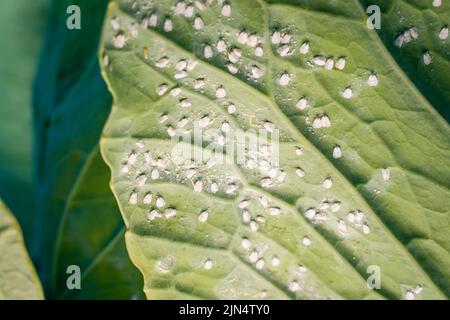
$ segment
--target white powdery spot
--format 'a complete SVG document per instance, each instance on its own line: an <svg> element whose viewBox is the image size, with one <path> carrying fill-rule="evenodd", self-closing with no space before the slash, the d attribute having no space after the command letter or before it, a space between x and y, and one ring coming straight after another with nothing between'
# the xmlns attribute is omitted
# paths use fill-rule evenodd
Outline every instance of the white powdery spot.
<svg viewBox="0 0 450 320"><path fill-rule="evenodd" d="M378 85L379 81L378 83L378 78L376 74L374 73L373 73L369 75L368 80L367 82L369 86L373 87Z"/></svg>
<svg viewBox="0 0 450 320"><path fill-rule="evenodd" d="M285 72L280 76L279 80L279 84L283 86L284 86L288 85L291 80L292 76L289 73Z"/></svg>

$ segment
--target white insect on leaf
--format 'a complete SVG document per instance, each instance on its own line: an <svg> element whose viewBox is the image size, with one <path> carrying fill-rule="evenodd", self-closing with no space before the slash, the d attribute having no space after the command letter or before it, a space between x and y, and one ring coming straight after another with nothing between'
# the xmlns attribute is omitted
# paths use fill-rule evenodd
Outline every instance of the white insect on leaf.
<svg viewBox="0 0 450 320"><path fill-rule="evenodd" d="M199 222L202 222L203 223L207 221L209 216L209 214L207 210L205 210L201 212L198 218Z"/></svg>
<svg viewBox="0 0 450 320"><path fill-rule="evenodd" d="M342 157L342 150L340 146L336 146L333 148L332 155L334 159L338 159Z"/></svg>
<svg viewBox="0 0 450 320"><path fill-rule="evenodd" d="M226 96L226 91L224 87L222 86L218 86L216 89L215 93L216 97L217 98L222 99L220 98L225 98Z"/></svg>
<svg viewBox="0 0 450 320"><path fill-rule="evenodd" d="M346 99L351 99L353 95L353 90L351 86L347 86L349 87L346 87L342 93L342 97Z"/></svg>
<svg viewBox="0 0 450 320"><path fill-rule="evenodd" d="M152 194L153 193L149 192L144 196L143 201L143 203L146 204L150 204L152 200Z"/></svg>
<svg viewBox="0 0 450 320"><path fill-rule="evenodd" d="M217 40L216 48L218 52L222 53L227 51L227 46L225 41L221 38L219 38L218 42Z"/></svg>
<svg viewBox="0 0 450 320"><path fill-rule="evenodd" d="M427 65L431 64L432 60L431 52L427 51L423 54L423 62L426 66Z"/></svg>
<svg viewBox="0 0 450 320"><path fill-rule="evenodd" d="M158 16L156 14L152 14L149 19L149 23L148 21L149 26L154 27L156 27L158 20Z"/></svg>
<svg viewBox="0 0 450 320"><path fill-rule="evenodd" d="M300 177L301 177L301 178L305 176L305 174L304 170L299 167L298 166L295 170L296 174Z"/></svg>
<svg viewBox="0 0 450 320"><path fill-rule="evenodd" d="M205 260L204 265L204 269L206 270L210 270L213 266L213 260L209 258Z"/></svg>
<svg viewBox="0 0 450 320"><path fill-rule="evenodd" d="M251 242L248 238L244 237L243 239L242 237L241 244L242 248L247 249L249 249L251 246Z"/></svg>
<svg viewBox="0 0 450 320"><path fill-rule="evenodd" d="M265 264L265 260L262 258L261 258L257 260L255 265L256 269L261 270L263 269Z"/></svg>
<svg viewBox="0 0 450 320"><path fill-rule="evenodd" d="M386 182L390 180L390 169L388 168L383 168L381 171L383 180Z"/></svg>
<svg viewBox="0 0 450 320"><path fill-rule="evenodd" d="M160 208L164 207L166 203L163 197L159 196L156 199L156 205L159 209Z"/></svg>
<svg viewBox="0 0 450 320"><path fill-rule="evenodd" d="M262 47L260 46L258 46L256 47L254 52L255 56L260 57L262 57L264 55L264 51Z"/></svg>
<svg viewBox="0 0 450 320"><path fill-rule="evenodd" d="M114 47L119 49L123 48L126 44L127 40L127 37L121 32L120 32L114 36L112 40L113 45Z"/></svg>
<svg viewBox="0 0 450 320"><path fill-rule="evenodd" d="M199 30L203 28L204 27L204 23L201 17L197 16L194 20L194 28L197 30Z"/></svg>
<svg viewBox="0 0 450 320"><path fill-rule="evenodd" d="M229 17L231 14L231 5L227 3L225 3L222 8L221 13L222 16L225 17Z"/></svg>
<svg viewBox="0 0 450 320"><path fill-rule="evenodd" d="M190 18L193 17L194 11L194 7L191 5L189 5L185 8L184 15L186 18Z"/></svg>
<svg viewBox="0 0 450 320"><path fill-rule="evenodd" d="M136 205L137 203L137 199L138 195L137 192L134 191L130 194L128 202L131 205Z"/></svg>
<svg viewBox="0 0 450 320"><path fill-rule="evenodd" d="M282 73L278 81L280 85L284 86L288 85L291 80L292 76L289 73L285 72L283 73Z"/></svg>
<svg viewBox="0 0 450 320"><path fill-rule="evenodd" d="M331 188L333 183L331 178L326 178L323 182L323 186L325 189L329 189Z"/></svg>
<svg viewBox="0 0 450 320"><path fill-rule="evenodd" d="M209 59L212 58L213 55L213 51L211 46L209 45L205 45L203 51L203 55L205 59Z"/></svg>
<svg viewBox="0 0 450 320"><path fill-rule="evenodd" d="M439 39L444 40L446 40L448 38L449 34L449 30L448 26L444 26L444 28L443 26L439 33Z"/></svg>
<svg viewBox="0 0 450 320"><path fill-rule="evenodd" d="M310 49L310 45L308 41L306 41L302 43L299 49L299 52L304 55L308 53Z"/></svg>
<svg viewBox="0 0 450 320"><path fill-rule="evenodd" d="M167 18L164 22L163 26L163 30L166 32L171 32L173 29L173 23L171 19Z"/></svg>
<svg viewBox="0 0 450 320"><path fill-rule="evenodd" d="M369 86L373 87L378 85L378 78L376 74L375 73L371 73L368 78L368 81L367 82Z"/></svg>
<svg viewBox="0 0 450 320"><path fill-rule="evenodd" d="M340 57L342 58L339 58L335 64L335 68L339 70L343 70L345 68L346 64L346 59L344 57Z"/></svg>
<svg viewBox="0 0 450 320"><path fill-rule="evenodd" d="M237 38L238 43L243 44L245 44L247 41L248 37L248 33L244 31L242 31L238 33Z"/></svg>
<svg viewBox="0 0 450 320"><path fill-rule="evenodd" d="M271 41L273 45L274 43L275 45L280 43L281 41L281 33L279 31L275 31L275 33L274 31L271 37Z"/></svg>

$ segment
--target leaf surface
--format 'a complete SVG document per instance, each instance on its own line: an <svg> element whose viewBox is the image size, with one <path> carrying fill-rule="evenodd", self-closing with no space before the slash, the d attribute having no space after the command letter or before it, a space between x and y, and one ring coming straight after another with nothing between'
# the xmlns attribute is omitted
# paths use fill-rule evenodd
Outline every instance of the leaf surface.
<svg viewBox="0 0 450 320"><path fill-rule="evenodd" d="M0 250L1 254L0 259L0 300L39 300L44 298L40 282L37 276L31 261L25 248L22 232L16 220L7 207L6 207L0 199Z"/></svg>
<svg viewBox="0 0 450 320"><path fill-rule="evenodd" d="M103 73L115 100L101 142L102 153L112 172L111 184L127 227L126 243L133 262L143 272L147 297L153 299L207 298L224 299L293 298L302 299L334 298L339 299L446 299L450 293L449 219L450 135L449 126L400 68L375 32L366 28L365 8L358 1L251 1L207 2L190 10L172 1L139 1L120 0L111 2L104 27ZM226 131L255 129L249 138L279 130L279 143L265 143L276 149L247 150L241 163L228 151L220 163L213 159L211 147L221 146ZM170 136L194 134L194 125L203 127L202 140L177 141ZM381 272L381 288L369 291L366 281L375 268ZM173 151L188 145L192 153L183 157ZM277 154L279 148L279 167L270 163L269 154Z"/></svg>

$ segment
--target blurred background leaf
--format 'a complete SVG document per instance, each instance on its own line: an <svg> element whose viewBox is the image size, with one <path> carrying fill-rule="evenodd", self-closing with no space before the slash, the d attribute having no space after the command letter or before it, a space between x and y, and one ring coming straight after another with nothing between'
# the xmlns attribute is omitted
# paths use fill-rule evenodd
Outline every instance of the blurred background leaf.
<svg viewBox="0 0 450 320"><path fill-rule="evenodd" d="M2 99L2 105L0 109L0 176L0 195L15 214L21 225L27 242L30 241L33 207L32 170L32 144L31 93L32 81L36 63L42 41L42 31L47 12L48 0L9 0L0 2L0 26L3 44L0 53L0 95Z"/></svg>
<svg viewBox="0 0 450 320"><path fill-rule="evenodd" d="M141 276L130 262L124 245L123 232L123 223L108 184L109 172L98 154L97 145L102 128L111 108L111 98L100 75L97 53L101 27L108 1L75 0L54 0L52 4L47 28L45 44L35 82L34 93L35 149L35 168L37 189L36 206L36 221L33 245L33 257L49 298L116 299L138 299L142 293ZM66 268L70 265L79 265L82 272L82 290L66 291ZM68 5L78 5L81 10L81 30L68 30L65 21L69 16L66 12Z"/></svg>

